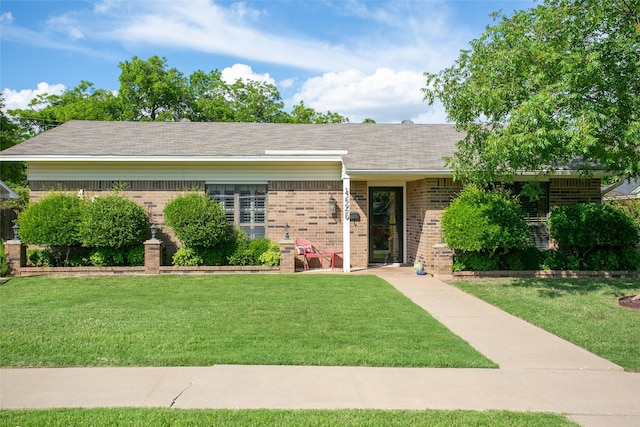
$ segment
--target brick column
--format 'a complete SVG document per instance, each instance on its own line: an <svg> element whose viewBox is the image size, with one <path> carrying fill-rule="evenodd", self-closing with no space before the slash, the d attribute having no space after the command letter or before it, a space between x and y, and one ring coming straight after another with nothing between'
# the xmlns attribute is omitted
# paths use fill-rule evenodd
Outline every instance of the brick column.
<svg viewBox="0 0 640 427"><path fill-rule="evenodd" d="M295 263L296 257L294 241L287 239L279 242L280 246L280 273L295 273Z"/></svg>
<svg viewBox="0 0 640 427"><path fill-rule="evenodd" d="M26 246L19 240L9 240L4 243L5 256L9 262L9 273L15 276L19 276L21 271L21 267L26 267Z"/></svg>
<svg viewBox="0 0 640 427"><path fill-rule="evenodd" d="M145 250L144 256L145 274L159 274L162 257L162 241L158 239L151 239L144 242L144 246Z"/></svg>
<svg viewBox="0 0 640 427"><path fill-rule="evenodd" d="M447 276L452 274L453 258L453 250L444 243L439 243L434 246L434 271L431 273L438 276L448 275Z"/></svg>

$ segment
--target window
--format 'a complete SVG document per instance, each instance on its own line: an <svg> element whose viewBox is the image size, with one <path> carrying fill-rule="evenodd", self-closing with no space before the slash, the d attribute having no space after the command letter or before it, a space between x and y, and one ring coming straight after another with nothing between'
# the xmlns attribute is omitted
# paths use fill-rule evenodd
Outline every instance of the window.
<svg viewBox="0 0 640 427"><path fill-rule="evenodd" d="M267 184L249 184L243 185L235 184L207 184L206 190L209 197L221 204L226 216L229 225L239 226L247 235L251 239L266 237L267 188Z"/></svg>

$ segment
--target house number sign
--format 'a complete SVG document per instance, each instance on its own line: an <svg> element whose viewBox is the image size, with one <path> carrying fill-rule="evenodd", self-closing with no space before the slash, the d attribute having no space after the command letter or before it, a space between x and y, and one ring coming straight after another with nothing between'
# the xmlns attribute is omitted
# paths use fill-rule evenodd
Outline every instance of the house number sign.
<svg viewBox="0 0 640 427"><path fill-rule="evenodd" d="M344 217L345 221L349 221L350 219L350 197L349 190L346 186L343 193L344 195Z"/></svg>

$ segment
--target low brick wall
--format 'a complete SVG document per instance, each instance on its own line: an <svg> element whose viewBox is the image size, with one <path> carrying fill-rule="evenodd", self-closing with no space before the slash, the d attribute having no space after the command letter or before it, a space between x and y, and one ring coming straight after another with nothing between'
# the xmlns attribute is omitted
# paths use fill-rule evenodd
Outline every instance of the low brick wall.
<svg viewBox="0 0 640 427"><path fill-rule="evenodd" d="M22 267L18 273L14 275L20 277L39 276L43 275L54 276L59 276L63 277L68 276L89 276L112 275L141 275L145 274L145 267Z"/></svg>
<svg viewBox="0 0 640 427"><path fill-rule="evenodd" d="M536 270L528 271L524 270L514 271L505 270L503 271L497 271L475 272L471 271L455 272L452 274L453 280L467 280L491 278L585 278L622 278L627 279L636 278L640 278L640 271L633 272L623 271L588 271L566 270L554 270L550 271L544 270Z"/></svg>
<svg viewBox="0 0 640 427"><path fill-rule="evenodd" d="M39 276L44 275L59 277L82 276L130 275L145 275L145 267L23 267L16 276L21 277ZM207 266L185 267L164 266L160 268L160 274L211 274L216 273L220 274L225 273L280 273L279 267L255 266Z"/></svg>

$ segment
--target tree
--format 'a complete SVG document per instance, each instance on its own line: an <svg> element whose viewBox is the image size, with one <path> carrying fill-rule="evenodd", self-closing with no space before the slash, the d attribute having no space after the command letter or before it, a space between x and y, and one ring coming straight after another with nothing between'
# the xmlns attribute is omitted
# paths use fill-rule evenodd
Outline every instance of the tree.
<svg viewBox="0 0 640 427"><path fill-rule="evenodd" d="M35 135L69 120L120 120L122 116L121 106L116 96L110 91L95 88L93 83L84 80L76 87L66 90L60 95L41 94L32 100L28 109L12 110L8 112L28 129L29 134Z"/></svg>
<svg viewBox="0 0 640 427"><path fill-rule="evenodd" d="M4 99L0 94L0 151L20 143L23 139L20 131L20 127L10 120L4 113ZM10 185L17 186L26 186L26 162L0 162L0 179Z"/></svg>
<svg viewBox="0 0 640 427"><path fill-rule="evenodd" d="M145 61L134 56L131 61L120 62L119 66L122 71L119 78L120 86L118 96L121 100L124 110L123 120L178 120L182 118L188 103L188 85L187 80L180 71L174 68L167 69L167 60L154 55Z"/></svg>
<svg viewBox="0 0 640 427"><path fill-rule="evenodd" d="M428 102L433 103L436 98L442 101L448 116L467 135L458 145L458 151L448 162L458 178L467 177L483 184L526 171L537 171L542 174L555 171L577 158L583 172L598 166L618 175L640 176L640 0L545 0L541 6L516 12L510 17L494 13L497 23L488 27L480 37L471 41L471 48L461 52L454 65L435 74L425 73L427 84L423 91Z"/></svg>
<svg viewBox="0 0 640 427"><path fill-rule="evenodd" d="M339 114L328 111L324 114L318 112L312 108L305 106L303 101L300 101L300 103L294 106L291 113L289 122L294 123L316 124L337 123L344 123L349 121L347 118Z"/></svg>

